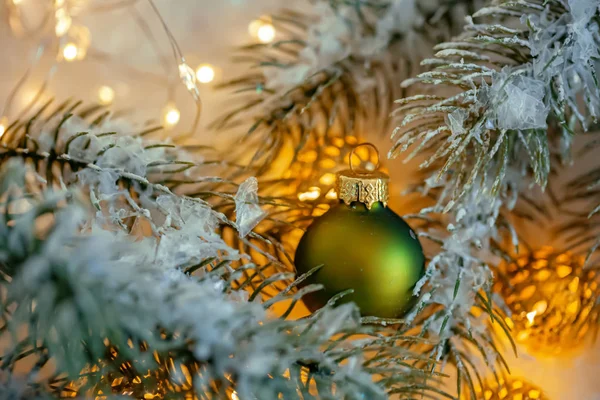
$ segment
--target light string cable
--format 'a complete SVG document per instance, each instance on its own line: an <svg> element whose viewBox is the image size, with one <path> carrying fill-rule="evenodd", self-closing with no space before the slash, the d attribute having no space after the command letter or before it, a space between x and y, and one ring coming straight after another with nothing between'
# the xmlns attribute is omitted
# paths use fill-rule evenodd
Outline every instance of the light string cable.
<svg viewBox="0 0 600 400"><path fill-rule="evenodd" d="M176 39L175 38L172 33L153 0L148 0L149 3L160 22L169 40L179 72L179 77L185 85L188 91L192 96L196 104L196 114L190 131L186 136L191 136L197 129L199 124L202 111L202 103L197 83L196 75L193 69L188 65Z"/></svg>
<svg viewBox="0 0 600 400"><path fill-rule="evenodd" d="M188 66L180 48L178 44L154 3L149 1L154 12L158 17L166 33L178 66L180 77L195 100L197 107L196 115L190 133L195 132L199 124L202 109L202 105L194 71ZM167 77L169 73L168 61L159 47L150 27L143 17L134 9L139 0L128 0L89 8L91 13L103 13L129 7L133 15L133 19L150 43ZM23 87L31 77L34 70L50 47L55 47L51 38L42 37L34 54L33 59L23 75L9 92L0 114L2 121L11 113L15 100ZM45 14L40 24L33 28L29 28L23 20L23 16L16 4L9 4L8 9L11 31L27 38L32 38L43 32L52 18L53 12L64 2L58 1L52 1L53 6ZM41 99L58 69L61 59L57 57L48 69L38 90L20 111L16 119L18 120L28 113ZM174 96L175 86L171 80L167 78L166 82L158 77L139 71L135 68L127 68L134 77L144 76L158 84L167 86L167 97L171 100ZM104 63L114 61L110 55L90 49L89 58L97 62ZM60 37L56 36L59 40L58 50L60 50Z"/></svg>

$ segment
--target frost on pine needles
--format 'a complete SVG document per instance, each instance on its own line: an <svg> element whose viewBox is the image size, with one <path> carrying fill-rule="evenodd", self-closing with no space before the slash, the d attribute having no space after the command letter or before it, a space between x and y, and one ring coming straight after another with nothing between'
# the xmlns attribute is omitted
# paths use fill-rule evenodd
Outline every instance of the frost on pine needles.
<svg viewBox="0 0 600 400"><path fill-rule="evenodd" d="M258 202L258 182L256 178L250 177L239 186L238 191L235 197L236 211L236 222L241 238L247 236L250 231L255 228L266 215L266 211L262 210Z"/></svg>
<svg viewBox="0 0 600 400"><path fill-rule="evenodd" d="M392 137L394 145L390 152L391 158L409 150L408 159L426 154L421 166L429 174L423 189L437 200L436 207L423 209L419 219L444 221L448 228L444 231L433 225L422 235L440 246L432 256L426 276L417 288L422 293L424 326L432 337L439 337L440 345L435 349L438 357L451 362L468 378L468 364L457 347L460 338L486 343L485 320L472 314L473 305L484 311L487 318L503 324L490 300L491 274L488 264L494 262L490 248L500 229L507 229L516 238L501 211L513 208L520 191L534 181L545 188L550 170L552 152L568 157L571 137L577 127L585 128L597 117L600 95L596 72L600 42L599 24L600 14L597 1L577 0L555 0L551 1L499 1L481 9L468 19L463 34L449 42L436 45L434 57L421 62L428 70L405 82L403 87L419 90L420 94L397 100L399 124ZM479 350L484 358L501 360L500 355L493 347L481 346ZM432 312L427 304L443 305L442 311ZM559 149L550 143L561 143Z"/></svg>
<svg viewBox="0 0 600 400"><path fill-rule="evenodd" d="M311 156L298 157L303 151L310 152L317 145L339 147L345 137L356 137L360 142L367 131L377 135L387 132L394 98L401 96L400 81L409 75L434 42L458 32L463 23L465 14L479 4L480 0L383 0L352 2L340 0L313 0L311 13L303 14L285 10L272 16L272 23L279 33L279 40L268 44L251 44L237 52L240 59L249 61L249 72L222 85L242 95L242 105L226 113L215 123L215 127L224 130L246 127L240 135L253 154L251 164L258 172L252 174L260 180L266 174L271 182L275 171L271 162L283 163L290 158L292 166L304 163L304 159L310 160ZM302 176L322 176L322 155L316 160L307 162L312 174L304 167ZM298 192L306 191L316 185L310 182ZM340 156L335 158L343 159L348 150L342 149ZM330 188L322 188L326 194Z"/></svg>
<svg viewBox="0 0 600 400"><path fill-rule="evenodd" d="M202 182L202 159L185 160L186 153L171 145L150 140L140 135L127 135L132 128L104 120L91 125L83 118L68 114L28 124L3 135L1 185L0 264L5 297L3 338L7 345L0 361L6 376L0 376L0 392L17 396L120 394L142 399L148 393L160 396L191 395L225 397L235 390L240 398L305 398L317 388L321 398L384 399L387 391L411 392L414 384L427 392L427 373L412 365L423 360L400 344L412 340L393 330L380 337L372 327L362 325L355 305L328 306L308 318L296 321L277 318L270 308L280 303L295 304L307 291L320 289L317 284L296 292L294 283L266 303L261 303L261 290L271 284L290 279L288 273L272 276L257 289L250 289L248 278L262 273L266 266L239 262L243 256L229 246L218 233L221 226L239 227L246 235L263 215L259 208L256 181L251 178L241 185L236 197L221 193L238 210L237 224L203 200L173 193L168 180L187 175ZM25 362L32 366L21 381L11 375ZM385 355L383 360L366 361L372 352ZM408 366L398 371L396 360L406 360ZM356 335L363 339L354 343L346 339ZM382 385L375 376L390 383Z"/></svg>
<svg viewBox="0 0 600 400"><path fill-rule="evenodd" d="M586 128L598 111L600 91L596 77L596 64L600 42L597 4L589 1L572 0L568 2L556 0L544 4L533 1L516 2L504 1L477 11L465 27L465 32L453 41L437 45L435 57L422 62L429 70L404 83L405 87L416 87L425 90L427 85L443 85L452 89L447 96L419 95L399 100L396 114L401 121L393 136L395 143L389 155L393 157L413 146L412 157L434 147L438 150L422 164L427 167L438 166L440 175L448 175L456 189L452 197L453 202L459 201L472 186L475 179L493 179L495 191L500 187L510 161L524 152L534 173L535 180L543 187L546 183L549 170L549 135L561 136L567 146L577 123ZM505 21L506 25L479 23L487 18L501 15L522 17ZM568 154L568 149L562 148L561 153Z"/></svg>
<svg viewBox="0 0 600 400"><path fill-rule="evenodd" d="M418 56L418 45L422 40L417 32L426 25L427 15L446 6L439 1L423 2L412 0L379 0L359 6L337 0L333 1L318 0L313 8L315 14L310 18L303 49L299 52L298 57L291 65L281 66L273 66L264 70L267 88L285 91L302 83L312 75L326 69L333 68L342 61L353 58L362 60L366 63L381 59L391 43L401 40L403 51L411 52L407 58L416 60Z"/></svg>
<svg viewBox="0 0 600 400"><path fill-rule="evenodd" d="M495 121L495 125L498 129L505 130L510 130L545 129L547 126L547 120L549 112L549 107L544 104L545 90L545 85L543 81L528 77L519 75L511 79L502 72L498 74L495 74L490 91L491 96L490 103L494 104L499 104L496 110Z"/></svg>

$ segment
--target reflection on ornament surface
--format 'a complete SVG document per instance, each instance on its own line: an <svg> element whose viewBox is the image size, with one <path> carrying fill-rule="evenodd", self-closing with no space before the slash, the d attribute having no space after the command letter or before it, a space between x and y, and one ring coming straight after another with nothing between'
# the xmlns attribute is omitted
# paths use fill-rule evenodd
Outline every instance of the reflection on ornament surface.
<svg viewBox="0 0 600 400"><path fill-rule="evenodd" d="M499 378L498 382L494 378L487 380L484 387L476 388L476 398L474 399L466 395L461 396L461 400L548 400L548 397L537 387L523 379L511 377Z"/></svg>
<svg viewBox="0 0 600 400"><path fill-rule="evenodd" d="M545 247L530 254L522 256L509 263L502 263L497 272L495 292L501 294L512 315L506 319L516 341L526 346L530 351L551 354L555 354L574 349L583 343L583 339L598 319L598 310L596 303L598 296L598 276L595 270L584 268L584 257L567 252L561 253L550 247Z"/></svg>

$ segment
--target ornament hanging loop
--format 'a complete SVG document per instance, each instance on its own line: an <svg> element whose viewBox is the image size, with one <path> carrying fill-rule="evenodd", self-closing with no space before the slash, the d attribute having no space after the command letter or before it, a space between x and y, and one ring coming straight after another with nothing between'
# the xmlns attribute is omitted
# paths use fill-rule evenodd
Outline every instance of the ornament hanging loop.
<svg viewBox="0 0 600 400"><path fill-rule="evenodd" d="M356 172L357 172L355 169L352 161L355 154L355 150L359 148L360 147L368 147L372 148L375 152L377 158L377 162L375 167L374 170L378 170L380 166L380 154L377 148L374 144L369 142L365 142L357 145L352 148L350 152L349 159L349 166L351 171L355 173Z"/></svg>
<svg viewBox="0 0 600 400"><path fill-rule="evenodd" d="M336 190L339 199L348 205L354 202L359 202L365 204L369 211L374 203L380 202L386 207L389 197L389 192L388 188L389 176L378 170L380 162L379 152L376 146L371 143L363 143L353 147L349 155L349 170L341 171L337 173ZM362 146L368 146L375 150L377 157L377 164L373 170L355 170L352 162L352 158L356 149Z"/></svg>

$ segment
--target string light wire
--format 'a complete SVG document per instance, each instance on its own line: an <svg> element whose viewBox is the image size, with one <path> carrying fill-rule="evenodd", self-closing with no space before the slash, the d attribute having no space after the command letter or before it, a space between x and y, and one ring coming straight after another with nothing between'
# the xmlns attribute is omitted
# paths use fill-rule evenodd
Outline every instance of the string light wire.
<svg viewBox="0 0 600 400"><path fill-rule="evenodd" d="M188 65L178 43L155 4L153 0L147 0L160 22L169 40L173 53L176 62L179 70L179 74L186 87L196 102L196 114L191 130L187 135L192 135L196 130L199 124L202 111L202 104L198 87L196 81L195 71Z"/></svg>
<svg viewBox="0 0 600 400"><path fill-rule="evenodd" d="M195 71L188 65L179 45L153 0L147 0L156 15L168 39L178 68L179 76L196 103L196 114L189 135L193 134L198 129L202 110L202 105ZM130 7L135 22L151 44L167 76L171 75L168 61L161 51L149 25L134 7L140 0L124 0L105 5L92 7L91 12L107 12L122 8ZM59 8L64 11L64 4L56 3L46 11L40 23L33 27L28 26L20 9L21 5L13 4L9 2L8 6L10 26L14 32L27 38L31 38L42 33ZM9 115L14 104L15 99L31 76L32 72L39 63L49 46L47 38L42 38L32 61L21 78L10 92L3 107L2 115ZM19 118L25 114L41 99L58 67L59 59L49 67L44 80L34 97L19 114ZM174 99L175 87L169 78L166 83L169 103ZM104 62L110 59L110 56L91 51L92 58L98 61ZM57 34L57 39L61 36Z"/></svg>

